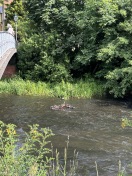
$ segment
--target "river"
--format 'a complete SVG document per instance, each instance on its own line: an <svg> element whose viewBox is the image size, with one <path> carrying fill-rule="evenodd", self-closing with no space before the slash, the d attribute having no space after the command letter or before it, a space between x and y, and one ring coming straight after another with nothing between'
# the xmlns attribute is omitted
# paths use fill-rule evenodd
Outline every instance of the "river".
<svg viewBox="0 0 132 176"><path fill-rule="evenodd" d="M48 127L52 130L55 135L52 140L53 146L62 152L66 144L67 137L69 136L69 152L71 157L75 148L78 152L79 174L77 175L84 176L96 176L95 160L97 163L99 176L117 176L118 170L118 163L120 159L122 165L122 169L126 170L128 174L132 174L132 167L129 166L132 160L132 128L128 127L123 129L121 126L121 119L125 117L130 118L132 110L130 106L129 106L131 102L114 100L106 99L108 100L94 99L75 99L67 100L66 102L74 106L75 108L70 110L62 111L55 111L50 109L50 106L56 104L58 105L63 103L63 100L56 98L46 98L39 96L24 96L4 95L0 95L0 120L1 120L7 123L13 123L17 125L17 131L23 136L23 131L27 131L27 125L38 124L42 127Z"/></svg>

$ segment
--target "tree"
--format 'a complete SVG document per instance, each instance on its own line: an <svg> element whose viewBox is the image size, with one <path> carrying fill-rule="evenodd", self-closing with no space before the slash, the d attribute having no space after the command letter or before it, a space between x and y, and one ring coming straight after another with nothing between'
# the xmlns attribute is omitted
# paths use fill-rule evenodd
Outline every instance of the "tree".
<svg viewBox="0 0 132 176"><path fill-rule="evenodd" d="M33 20L35 25L34 28L36 28L36 33L38 33L41 37L40 41L42 42L39 46L40 54L38 58L38 62L37 63L36 62L32 71L32 78L37 74L38 78L38 80L46 80L53 81L53 77L54 77L54 81L61 81L62 79L67 80L71 77L70 73L71 69L71 63L72 63L75 56L79 51L79 47L80 47L82 41L80 37L80 30L78 26L76 24L76 15L77 11L81 11L83 8L83 1L78 1L76 0L72 1L70 0L66 1L62 0L52 1L54 0L48 1L41 1L37 0L33 1L29 0L25 1L25 7L28 11L28 17ZM43 57L43 53L46 53L47 58ZM48 67L47 62L49 63L50 61L50 67ZM56 78L55 80L54 71L56 74ZM33 58L29 59L32 60ZM22 62L22 57L21 60ZM46 70L47 67L47 72ZM56 72L55 70L56 67Z"/></svg>
<svg viewBox="0 0 132 176"><path fill-rule="evenodd" d="M27 17L27 13L28 14L23 5L23 1L21 0L14 0L12 3L7 6L6 11L6 24L8 23L12 24L12 25L15 29L15 23L14 19L15 13L18 17L18 22L17 20L18 30L18 39L19 41L23 39L24 38L29 34L29 30L30 32L31 34L31 30L28 29L30 29L30 23Z"/></svg>
<svg viewBox="0 0 132 176"><path fill-rule="evenodd" d="M132 34L131 36L132 30L132 5L130 0L123 1L121 0L102 0L100 1L87 1L85 4L85 8L84 13L81 13L80 20L78 25L82 25L82 31L84 39L84 45L81 50L81 54L76 57L76 65L80 66L82 69L86 68L92 72L90 73L94 73L95 77L106 80L106 89L116 97L122 97L127 94L131 92L132 82L132 65L131 61L132 49L131 51L132 45Z"/></svg>
<svg viewBox="0 0 132 176"><path fill-rule="evenodd" d="M54 81L60 82L63 78L66 81L75 77L79 78L87 74L91 74L95 78L105 81L106 89L108 91L116 97L122 97L131 92L132 82L131 83L132 73L132 61L131 57L132 53L132 34L132 7L131 0L121 1L123 0L95 0L97 1L89 0L47 0L43 1L35 0L24 0L24 6L25 10L28 14L27 19L27 23L23 25L24 36L21 43L19 53L20 60L18 64L23 77L38 80L55 82Z"/></svg>
<svg viewBox="0 0 132 176"><path fill-rule="evenodd" d="M7 5L6 12L6 17L7 23L15 24L14 23L14 17L16 13L19 18L19 21L22 21L26 14L26 12L25 12L22 0L13 0L13 2L12 3Z"/></svg>
<svg viewBox="0 0 132 176"><path fill-rule="evenodd" d="M99 13L101 16L100 26L101 26L103 34L103 40L101 40L101 42L97 55L97 59L101 61L103 70L105 73L103 75L107 82L106 87L109 91L110 93L114 94L115 97L122 97L127 94L131 92L132 84L132 49L131 51L132 45L132 34L131 36L132 30L132 5L130 0L122 1L123 0L116 1L118 0L113 0L111 1L106 1L102 2L103 6L99 8ZM97 74L102 73L101 69Z"/></svg>

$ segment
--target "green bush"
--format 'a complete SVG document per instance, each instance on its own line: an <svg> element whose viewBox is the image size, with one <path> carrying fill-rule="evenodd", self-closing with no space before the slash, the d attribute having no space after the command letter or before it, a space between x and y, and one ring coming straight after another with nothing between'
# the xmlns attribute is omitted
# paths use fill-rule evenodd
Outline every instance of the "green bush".
<svg viewBox="0 0 132 176"><path fill-rule="evenodd" d="M23 141L20 140L20 136L16 134L16 126L13 124L6 124L1 121L0 122L0 175L3 176L57 176L64 176L69 175L74 176L77 169L77 154L75 150L74 152L73 161L70 161L70 164L68 164L67 156L68 152L69 137L67 143L67 145L64 150L64 163L60 163L59 154L59 153L56 148L55 154L55 158L54 156L53 145L50 150L47 146L47 145L50 141L46 140L50 137L54 135L53 134L51 130L47 128L40 128L38 124L30 126L29 127L29 131L27 134L25 131L25 137Z"/></svg>
<svg viewBox="0 0 132 176"><path fill-rule="evenodd" d="M16 126L13 124L4 124L1 120L0 123L0 175L5 176L14 176L12 175L25 176L29 175L32 176L45 176L47 175L47 171L50 166L50 163L52 159L45 156L50 152L50 149L46 148L46 145L50 142L46 140L48 139L47 138L53 135L52 131L50 129L42 128L39 131L39 126L37 125L30 126L30 130L29 133L25 133L25 139L22 143L19 141L19 137L16 133L16 129L15 131Z"/></svg>

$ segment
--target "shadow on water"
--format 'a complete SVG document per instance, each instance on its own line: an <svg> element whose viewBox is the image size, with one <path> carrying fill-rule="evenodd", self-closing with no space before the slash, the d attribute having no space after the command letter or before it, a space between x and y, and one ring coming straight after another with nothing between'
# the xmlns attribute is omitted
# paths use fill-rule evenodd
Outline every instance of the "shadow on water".
<svg viewBox="0 0 132 176"><path fill-rule="evenodd" d="M12 123L16 124L18 128L18 132L22 137L24 133L23 132L27 130L27 125L36 124L40 124L41 127L50 127L55 135L52 139L53 146L62 152L62 151L66 145L67 136L71 137L70 138L69 149L69 159L73 154L75 148L79 153L78 159L80 175L83 176L88 175L92 176L96 176L95 160L97 163L100 176L117 176L118 168L118 161L121 160L122 166L126 168L128 172L128 174L132 174L132 170L128 167L132 160L132 146L131 148L132 140L131 136L132 134L132 129L128 127L124 129L121 128L121 118L131 116L131 106L127 106L131 103L130 102L122 101L106 100L92 99L76 99L68 100L67 102L76 108L63 111L55 111L50 109L50 106L55 104L58 105L64 102L63 100L52 98L35 97L25 96L4 96L0 95L0 120L1 120L7 123Z"/></svg>

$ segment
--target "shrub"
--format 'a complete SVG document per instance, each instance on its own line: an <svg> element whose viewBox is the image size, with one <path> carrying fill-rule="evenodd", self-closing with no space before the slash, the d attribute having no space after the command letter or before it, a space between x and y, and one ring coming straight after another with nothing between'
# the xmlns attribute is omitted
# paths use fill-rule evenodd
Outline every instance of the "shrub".
<svg viewBox="0 0 132 176"><path fill-rule="evenodd" d="M50 142L46 140L48 139L47 138L53 135L52 131L50 129L42 128L39 131L39 126L37 125L30 126L29 125L30 129L29 133L25 133L25 140L22 144L19 139L15 129L17 127L13 124L9 124L7 125L0 121L0 171L0 175L5 176L19 175L20 176L28 176L26 175L35 176L37 175L42 176L46 176L47 170L47 169L50 165L49 164L52 158L49 158L45 156L50 152L50 149L46 148L46 145Z"/></svg>
<svg viewBox="0 0 132 176"><path fill-rule="evenodd" d="M59 176L65 176L70 174L71 176L75 175L77 165L77 161L76 159L77 155L74 151L73 161L70 162L70 166L69 166L67 161L68 147L69 140L67 141L67 145L64 150L64 162L60 164L59 153L56 148L55 157L53 157L53 145L50 150L46 145L50 142L46 139L54 135L53 134L51 130L47 128L39 128L39 125L35 125L29 126L29 131L27 134L25 131L25 138L22 142L19 137L16 133L16 126L13 124L6 124L1 121L0 122L0 175L5 176ZM47 156L51 153L51 157Z"/></svg>

